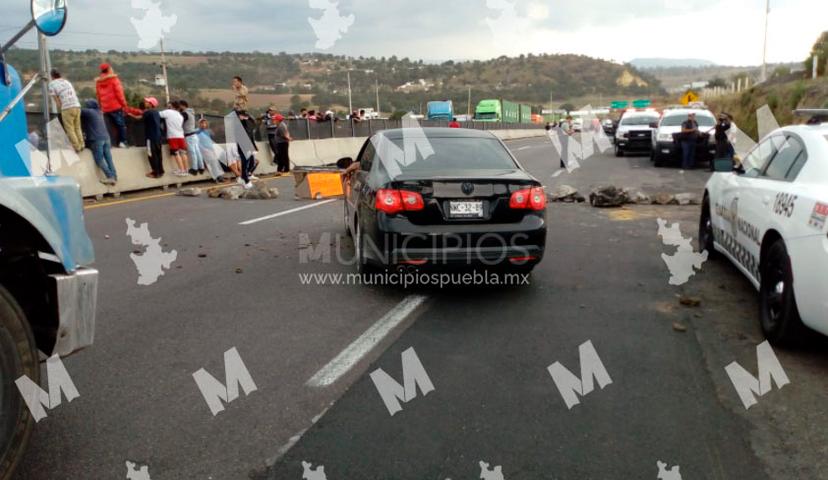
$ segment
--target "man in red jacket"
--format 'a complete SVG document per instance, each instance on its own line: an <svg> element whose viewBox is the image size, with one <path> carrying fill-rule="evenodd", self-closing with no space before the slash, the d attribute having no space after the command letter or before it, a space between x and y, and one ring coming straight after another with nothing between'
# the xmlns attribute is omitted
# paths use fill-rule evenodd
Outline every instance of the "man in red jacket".
<svg viewBox="0 0 828 480"><path fill-rule="evenodd" d="M96 92L99 103L104 114L118 129L118 139L112 139L112 144L124 148L127 146L127 133L124 109L128 107L125 97L123 87L118 76L114 72L109 64L105 63L100 65L100 75L96 81Z"/></svg>

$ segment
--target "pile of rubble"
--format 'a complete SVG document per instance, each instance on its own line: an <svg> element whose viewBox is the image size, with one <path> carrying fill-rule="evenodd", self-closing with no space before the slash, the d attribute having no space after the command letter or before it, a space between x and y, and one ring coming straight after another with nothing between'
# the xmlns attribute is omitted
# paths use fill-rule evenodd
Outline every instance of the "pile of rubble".
<svg viewBox="0 0 828 480"><path fill-rule="evenodd" d="M698 195L691 193L680 193L676 194L660 193L651 196L638 190L613 186L599 186L591 191L588 198L591 206L601 208L618 207L628 204L651 205L700 205ZM550 202L579 203L585 202L586 198L578 192L578 190L568 185L560 185L547 195Z"/></svg>
<svg viewBox="0 0 828 480"><path fill-rule="evenodd" d="M228 200L262 200L275 199L279 197L279 190L274 187L268 187L266 183L262 182L255 182L253 188L246 190L242 185L234 185L223 187L215 188L207 190L208 197L213 198L220 198ZM181 196L198 197L202 195L203 189L196 187L183 188L178 190L177 195Z"/></svg>

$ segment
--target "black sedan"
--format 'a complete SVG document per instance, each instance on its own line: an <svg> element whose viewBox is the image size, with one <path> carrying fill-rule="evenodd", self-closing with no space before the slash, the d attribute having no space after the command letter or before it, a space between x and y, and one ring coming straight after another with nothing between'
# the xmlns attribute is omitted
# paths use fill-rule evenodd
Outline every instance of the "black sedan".
<svg viewBox="0 0 828 480"><path fill-rule="evenodd" d="M547 199L543 186L520 166L504 144L490 132L466 129L410 128L382 131L367 140L345 180L345 202L344 219L347 232L353 236L358 267L363 272L370 267L482 267L527 272L543 259L546 236L546 211ZM351 163L352 159L343 159L340 165Z"/></svg>

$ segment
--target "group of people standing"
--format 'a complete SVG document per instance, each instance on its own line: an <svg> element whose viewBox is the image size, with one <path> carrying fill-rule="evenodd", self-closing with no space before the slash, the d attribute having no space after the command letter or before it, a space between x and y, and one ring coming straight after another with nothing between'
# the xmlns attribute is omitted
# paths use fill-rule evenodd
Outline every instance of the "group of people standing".
<svg viewBox="0 0 828 480"><path fill-rule="evenodd" d="M255 138L258 124L248 112L248 90L239 76L232 78L232 88L235 94L233 115L239 123L252 148L244 148L237 144L235 148L222 149L214 142L209 123L205 118L199 119L186 100L174 100L160 110L158 98L150 96L143 99L137 109L128 105L121 82L109 64L100 64L100 75L96 80L97 100L87 100L83 107L72 84L56 70L52 70L49 91L61 113L61 119L69 141L78 153L86 147L91 149L96 163L105 176L103 184L114 185L117 181L117 174L112 158L112 144L126 149L128 142L126 116L143 122L149 167L148 178L162 178L165 174L163 163L163 145L165 138L176 167L172 174L176 176L200 175L208 172L216 183L225 183L223 173L232 172L246 188L252 188L251 180L257 179L253 173L258 165L255 155L257 150ZM290 171L289 144L292 140L284 117L272 106L261 119L279 172ZM112 137L106 119L116 128Z"/></svg>

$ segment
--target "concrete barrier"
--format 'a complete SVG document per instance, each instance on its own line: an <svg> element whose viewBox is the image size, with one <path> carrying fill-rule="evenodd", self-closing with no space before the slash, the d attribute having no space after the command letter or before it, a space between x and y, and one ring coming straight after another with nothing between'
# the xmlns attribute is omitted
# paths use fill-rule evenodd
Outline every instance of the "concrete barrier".
<svg viewBox="0 0 828 480"><path fill-rule="evenodd" d="M80 161L69 166L64 160L56 171L58 175L74 177L80 185L83 197L100 197L104 195L158 188L179 187L185 183L206 181L210 179L208 174L194 176L176 177L170 173L177 168L166 145L163 149L165 176L159 179L146 178L145 174L150 170L145 148L112 149L113 159L118 176L118 183L114 186L108 186L99 182L104 177L95 164L90 151L85 149L79 156ZM293 141L289 147L292 166L307 167L331 164L343 157L356 158L367 137L349 137L318 140ZM257 142L259 166L256 173L263 174L276 173L277 167L272 163L273 155L267 142ZM545 136L545 130L491 130L493 134L504 140L539 137Z"/></svg>

